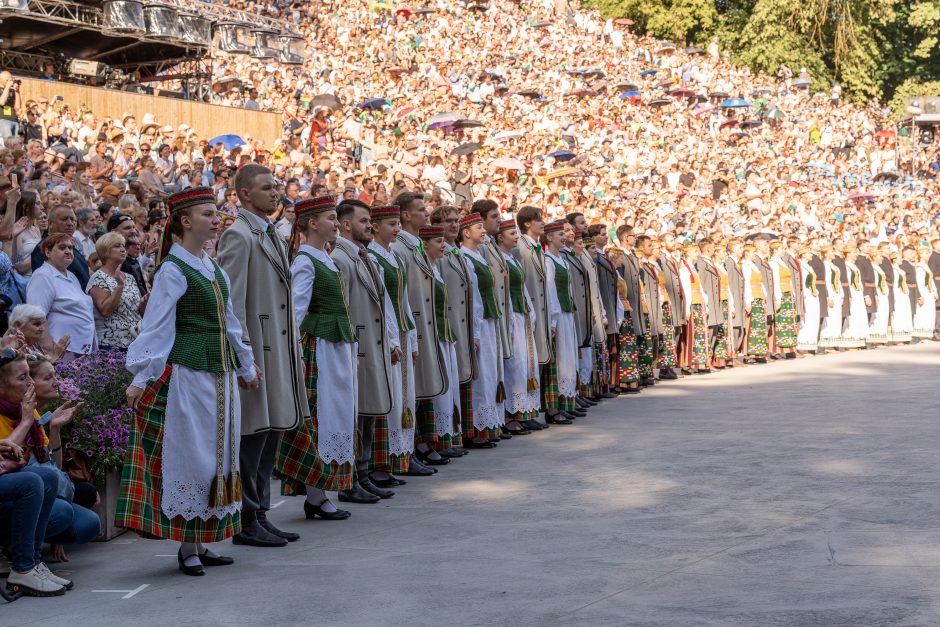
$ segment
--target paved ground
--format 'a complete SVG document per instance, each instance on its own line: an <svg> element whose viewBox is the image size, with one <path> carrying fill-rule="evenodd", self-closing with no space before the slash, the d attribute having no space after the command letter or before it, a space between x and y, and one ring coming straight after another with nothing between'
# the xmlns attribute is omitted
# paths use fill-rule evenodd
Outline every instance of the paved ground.
<svg viewBox="0 0 940 627"><path fill-rule="evenodd" d="M129 534L110 543L71 550L72 562L57 567L74 577L77 589L58 599L24 599L0 608L0 625L402 625L937 625L940 621L940 484L938 480L940 344L930 344L785 362L669 382L636 397L608 401L577 424L511 440L492 451L476 451L431 478L413 478L393 499L374 506L354 506L352 519L344 522L304 521L298 499L287 499L271 513L280 526L303 533L301 541L281 550L224 546L238 563L197 580L177 574L173 544L141 540Z"/></svg>

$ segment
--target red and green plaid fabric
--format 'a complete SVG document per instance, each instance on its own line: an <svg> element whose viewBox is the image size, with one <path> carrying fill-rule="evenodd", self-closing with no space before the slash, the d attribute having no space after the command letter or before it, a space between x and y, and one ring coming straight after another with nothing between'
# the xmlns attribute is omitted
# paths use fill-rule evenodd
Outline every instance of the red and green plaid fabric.
<svg viewBox="0 0 940 627"><path fill-rule="evenodd" d="M544 364L540 367L541 401L541 410L545 411L558 409L559 399L557 376L557 366L553 357L548 363Z"/></svg>
<svg viewBox="0 0 940 627"><path fill-rule="evenodd" d="M387 416L376 416L372 442L372 447L369 467L371 471L390 473L392 465L389 447Z"/></svg>
<svg viewBox="0 0 940 627"><path fill-rule="evenodd" d="M117 526L136 530L142 537L168 539L181 542L198 543L218 542L230 537L240 530L240 513L204 520L197 517L188 521L179 516L168 519L161 509L162 483L162 445L167 398L172 367L168 364L163 375L149 385L139 401L129 437L127 456L123 467L115 521Z"/></svg>
<svg viewBox="0 0 940 627"><path fill-rule="evenodd" d="M438 438L437 433L436 417L434 409L434 404L432 399L418 400L416 404L415 429L415 444L426 444L433 447Z"/></svg>
<svg viewBox="0 0 940 627"><path fill-rule="evenodd" d="M473 424L472 387L472 382L460 383L461 419L462 437L468 441L474 438L489 438L487 430L477 431Z"/></svg>
<svg viewBox="0 0 940 627"><path fill-rule="evenodd" d="M275 476L281 479L281 494L290 496L306 494L305 486L310 485L325 490L344 490L352 487L353 471L353 463L340 464L334 461L327 465L317 455L317 387L316 338L304 332L302 336L302 357L305 369L305 384L311 418L303 422L297 429L286 432L282 435L276 463Z"/></svg>
<svg viewBox="0 0 940 627"><path fill-rule="evenodd" d="M639 368L637 338L634 332L631 313L627 312L621 325L618 340L617 385L626 387L639 381Z"/></svg>

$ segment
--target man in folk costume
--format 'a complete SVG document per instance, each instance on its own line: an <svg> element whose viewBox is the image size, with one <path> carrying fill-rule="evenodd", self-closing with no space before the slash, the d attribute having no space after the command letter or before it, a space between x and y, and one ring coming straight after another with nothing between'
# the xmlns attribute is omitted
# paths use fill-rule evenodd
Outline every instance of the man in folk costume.
<svg viewBox="0 0 940 627"><path fill-rule="evenodd" d="M744 307L744 291L750 287L745 283L741 264L743 257L743 242L739 239L732 239L728 245L728 255L724 262L724 267L728 277L730 298L735 304L735 310L731 321L732 333L733 352L737 363L743 366L744 358L741 352L746 335L747 327L747 314Z"/></svg>
<svg viewBox="0 0 940 627"><path fill-rule="evenodd" d="M472 382L478 370L477 354L474 348L473 292L468 270L457 244L459 229L458 211L456 207L444 206L436 208L430 218L432 226L439 226L444 230L443 255L436 265L447 290L448 300L446 312L450 328L455 338L454 346L457 360L457 382L448 380L448 388L456 385L459 399L459 410L449 423L441 421L447 416L440 413L435 402L435 416L437 431L433 446L443 457L459 457L469 452L462 448L462 427L460 420L466 420L468 415L472 414Z"/></svg>
<svg viewBox="0 0 940 627"><path fill-rule="evenodd" d="M570 285L573 302L576 333L578 390L575 399L575 408L585 412L596 403L586 400L594 395L591 387L594 380L593 331L594 315L590 289L589 269L582 264L580 255L583 251L583 236L575 231L570 222L565 222L565 230L566 246L562 248L561 254L568 264Z"/></svg>
<svg viewBox="0 0 940 627"><path fill-rule="evenodd" d="M415 390L414 367L418 357L417 335L410 308L405 261L391 248L401 230L400 211L397 205L371 207L370 212L374 238L366 247L380 268L387 296L391 307L386 310L392 314L403 348L404 358L390 369L391 378L392 410L387 416L377 416L372 454L370 479L373 484L381 488L395 487L401 483L391 473L406 474L410 464L410 455L414 451L415 431Z"/></svg>
<svg viewBox="0 0 940 627"><path fill-rule="evenodd" d="M437 443L437 437L446 438L460 437L460 391L456 347L457 337L450 325L447 313L449 303L447 287L438 266L444 255L445 239L445 228L442 224L420 228L419 235L435 278L435 310L436 326L440 333L439 344L445 362L447 386L444 392L432 400L435 431L431 432ZM463 454L449 454L446 449L441 449L443 457L459 457Z"/></svg>
<svg viewBox="0 0 940 627"><path fill-rule="evenodd" d="M477 353L478 371L472 383L472 400L473 406L472 419L463 416L463 432L464 446L470 448L491 448L499 441L500 427L505 424L504 405L500 397L504 398L503 383L499 379L499 309L495 294L496 287L494 278L488 263L479 252L479 246L487 239L480 214L472 213L460 219L460 250L467 267L473 291L474 347Z"/></svg>
<svg viewBox="0 0 940 627"><path fill-rule="evenodd" d="M291 239L294 258L291 268L291 283L294 301L294 315L300 331L310 416L299 428L283 433L276 468L285 495L305 494L304 511L307 519L343 520L351 516L348 511L337 509L327 496L325 491L344 491L352 488L354 476L357 384L357 338L351 321L346 279L325 249L337 240L339 226L334 198L328 196L299 201L295 206L296 215Z"/></svg>
<svg viewBox="0 0 940 627"><path fill-rule="evenodd" d="M576 306L572 293L571 282L572 271L561 251L567 244L564 221L556 221L545 226L544 240L546 244L545 265L546 291L554 340L553 358L548 364L546 381L544 385L546 397L557 396L557 407L562 414L550 419L560 422L565 419L570 423L572 418L586 416L585 412L578 410L575 401L577 389L578 342L575 316Z"/></svg>
<svg viewBox="0 0 940 627"><path fill-rule="evenodd" d="M870 322L877 309L877 298L875 280L875 275L870 258L870 243L865 240L859 240L856 244L858 251L858 256L855 263L859 270L861 275L860 279L862 283L863 298L865 305L867 315Z"/></svg>
<svg viewBox="0 0 940 627"><path fill-rule="evenodd" d="M760 269L762 282L767 296L765 303L766 312L766 330L769 348L773 346L775 330L774 323L777 311L777 304L774 297L776 287L773 277L773 272L770 262L770 237L764 234L759 234L753 239L757 254L754 259ZM771 351L770 356L775 359L780 357Z"/></svg>
<svg viewBox="0 0 940 627"><path fill-rule="evenodd" d="M393 401L391 367L402 359L397 325L384 285L381 270L366 249L373 238L373 230L368 206L359 200L351 199L342 201L336 209L340 232L330 257L346 280L349 299L349 311L358 342L357 389L357 443L355 479L351 488L339 492L339 501L361 503L375 503L381 498L391 497L393 493L373 484L369 478L370 465L377 416L387 416L392 411Z"/></svg>
<svg viewBox="0 0 940 627"><path fill-rule="evenodd" d="M477 212L481 217L487 237L479 248L481 254L487 261L494 276L495 288L495 294L500 313L498 329L500 334L500 375L500 380L503 380L502 366L504 360L511 357L512 347L510 336L511 321L510 316L511 305L510 301L508 269L496 242L501 222L501 215L498 202L488 199L474 201L470 212ZM511 437L503 426L503 435Z"/></svg>
<svg viewBox="0 0 940 627"><path fill-rule="evenodd" d="M578 231L576 227L575 238L575 250L582 266L587 271L589 297L591 302L591 351L593 355L591 390L591 395L587 399L595 404L601 400L606 376L606 369L604 365L604 359L606 355L606 313L601 299L598 281L598 273L593 252L593 238L584 231Z"/></svg>
<svg viewBox="0 0 940 627"><path fill-rule="evenodd" d="M640 358L640 386L651 386L655 384L656 376L655 365L657 361L659 347L663 330L662 317L662 303L659 285L658 271L653 261L653 244L650 236L642 235L635 239L635 258L640 264L638 280L642 294L641 304L645 329L643 344L639 346ZM638 336L638 346L641 340Z"/></svg>
<svg viewBox="0 0 940 627"><path fill-rule="evenodd" d="M222 235L217 245L217 262L232 277L231 301L242 327L244 343L252 347L254 358L266 374L259 393L242 393L243 414L239 462L243 488L242 531L232 539L237 544L265 547L283 546L300 538L298 534L278 530L265 516L270 507L270 486L282 431L298 428L309 415L304 389L299 334L293 315L288 250L269 218L277 209L278 195L277 184L269 169L250 163L237 172L234 183L241 205L238 217Z"/></svg>
<svg viewBox="0 0 940 627"><path fill-rule="evenodd" d="M826 264L818 250L814 249L812 258L810 264L813 275L819 306L818 332L812 342L816 343L817 347L815 355L823 354L827 351L824 347L818 344L820 333L823 328L827 314L832 298L829 292L831 287L826 279L827 273L826 268Z"/></svg>
<svg viewBox="0 0 940 627"><path fill-rule="evenodd" d="M772 286L764 283L761 270L759 253L754 245L748 244L743 247L744 258L742 265L742 270L745 289L743 300L748 317L747 333L742 353L746 358L751 359L758 363L766 363L769 350L768 339L766 304L772 293L767 289ZM841 326L841 320L837 323Z"/></svg>
<svg viewBox="0 0 940 627"><path fill-rule="evenodd" d="M664 242L664 252L660 260L661 271L666 297L672 317L673 333L676 345L675 358L678 361L680 341L684 346L684 334L687 322L686 313L686 296L681 283L679 268L679 244L674 240ZM660 379L678 379L678 373L671 367L660 371Z"/></svg>
<svg viewBox="0 0 940 627"><path fill-rule="evenodd" d="M501 221L496 241L506 264L510 287L510 294L508 315L511 319L510 334L512 349L510 356L504 358L504 382L506 390L505 408L507 416L506 427L512 436L532 433L525 425L534 421L540 409L539 367L534 334L535 317L530 298L525 286L525 275L521 263L511 255L518 244L519 237L517 226L513 219Z"/></svg>
<svg viewBox="0 0 940 627"><path fill-rule="evenodd" d="M711 239L706 237L698 242L699 255L695 262L695 266L702 292L706 295L708 303L705 314L705 318L707 329L707 353L708 364L712 363L715 353L715 345L720 336L719 329L724 323L724 314L721 308L720 274L712 258L715 251L715 244Z"/></svg>
<svg viewBox="0 0 940 627"><path fill-rule="evenodd" d="M626 283L628 300L632 318L632 325L636 340L640 362L649 362L654 359L652 354L653 346L658 343L658 339L649 337L651 333L651 307L641 273L642 261L638 258L635 246L637 239L631 226L623 225L617 228L617 237L624 252L618 271ZM651 371L650 366L640 368L647 376L641 375L641 385L645 386L651 383Z"/></svg>
<svg viewBox="0 0 940 627"><path fill-rule="evenodd" d="M235 383L246 389L258 389L261 372L254 363L251 348L242 342L242 330L229 298L229 277L203 250L204 244L216 236L221 226L211 188L195 188L171 196L167 202L169 214L158 255L159 266L152 287L152 296L143 318L141 333L128 348L126 367L134 378L127 390L128 403L137 411L129 436L127 457L123 469L115 525L135 530L145 537L171 539L182 543L178 555L179 570L188 575L205 575L204 566L228 565L234 561L211 551L202 545L232 537L240 529L241 491L238 464L241 406ZM170 245L175 234L179 242Z"/></svg>
<svg viewBox="0 0 940 627"><path fill-rule="evenodd" d="M597 283L599 296L605 315L604 331L605 335L603 356L601 362L601 366L605 374L599 398L615 398L620 391L619 382L619 328L616 313L619 302L619 285L620 275L604 250L609 242L606 224L594 224L589 227L588 233L593 239L593 258L597 274Z"/></svg>
<svg viewBox="0 0 940 627"><path fill-rule="evenodd" d="M443 457L433 449L435 421L432 400L447 390L446 369L439 342L439 333L435 318L435 278L419 237L419 230L428 224L428 213L422 195L408 192L397 195L393 204L400 207L401 229L391 246L392 250L404 263L409 311L415 330L417 359L403 367L403 373L407 378L418 404L415 414L417 440L412 449L419 460L413 471L404 474L425 475L430 471L422 465L442 465L448 463L449 458Z"/></svg>

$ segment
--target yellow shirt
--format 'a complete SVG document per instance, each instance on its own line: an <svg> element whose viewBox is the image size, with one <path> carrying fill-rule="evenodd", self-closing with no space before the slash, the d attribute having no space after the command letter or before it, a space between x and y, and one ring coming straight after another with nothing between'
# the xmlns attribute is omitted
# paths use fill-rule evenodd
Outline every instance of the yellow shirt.
<svg viewBox="0 0 940 627"><path fill-rule="evenodd" d="M10 437L15 427L15 421L4 415L0 414L0 439L5 439ZM48 437L43 427L40 427L43 433L43 445L48 446ZM34 418L37 422L40 418L40 414L34 409ZM31 453L29 450L24 449L27 461Z"/></svg>

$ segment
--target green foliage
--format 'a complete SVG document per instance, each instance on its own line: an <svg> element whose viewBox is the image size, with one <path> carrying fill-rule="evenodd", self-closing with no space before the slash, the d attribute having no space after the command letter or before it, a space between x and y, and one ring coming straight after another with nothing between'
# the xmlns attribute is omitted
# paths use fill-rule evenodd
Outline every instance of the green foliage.
<svg viewBox="0 0 940 627"><path fill-rule="evenodd" d="M907 99L919 96L933 96L940 95L940 81L934 81L922 82L917 79L910 79L900 85L895 92L889 104L894 116L899 119L908 115L906 111Z"/></svg>

